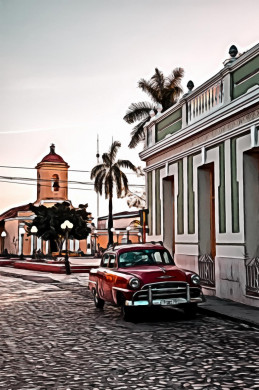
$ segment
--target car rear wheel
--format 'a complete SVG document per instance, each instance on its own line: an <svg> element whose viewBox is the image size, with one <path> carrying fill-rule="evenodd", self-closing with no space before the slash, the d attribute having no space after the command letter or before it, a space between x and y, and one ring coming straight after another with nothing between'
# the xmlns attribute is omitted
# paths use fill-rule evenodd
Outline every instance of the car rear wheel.
<svg viewBox="0 0 259 390"><path fill-rule="evenodd" d="M105 306L104 305L105 301L98 297L96 290L95 289L93 293L94 299L95 307L101 309Z"/></svg>
<svg viewBox="0 0 259 390"><path fill-rule="evenodd" d="M185 315L189 318L194 318L196 316L198 307L196 303L190 303L185 305L184 310Z"/></svg>

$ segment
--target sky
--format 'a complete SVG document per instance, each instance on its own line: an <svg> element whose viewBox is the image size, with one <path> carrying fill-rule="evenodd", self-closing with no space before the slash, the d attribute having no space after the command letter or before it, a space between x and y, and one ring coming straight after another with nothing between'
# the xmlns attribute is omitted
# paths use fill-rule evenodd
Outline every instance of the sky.
<svg viewBox="0 0 259 390"><path fill-rule="evenodd" d="M144 145L130 150L128 146L132 126L123 121L123 117L131 103L150 100L136 85L141 78L150 79L156 66L167 75L176 67L182 66L186 72L182 83L185 93L187 81L191 79L197 87L223 68L223 62L228 56L229 47L234 43L242 53L258 43L258 24L259 4L258 0L110 0L0 0L0 176L36 178L36 170L2 168L6 166L34 168L49 151L50 143L56 144L56 150L70 166L71 170L90 171L96 163L96 140L99 133L101 154L108 151L113 139L122 142L117 158L129 159L136 165L143 165L138 156ZM36 186L8 183L0 179L0 213L11 207L36 201ZM89 190L69 189L69 198L75 207L80 203L89 203L88 211L96 215L96 196L92 186L83 186ZM89 172L70 172L68 180L89 181ZM126 199L114 200L114 212L124 211L127 207ZM104 199L100 200L100 215L108 215L108 202ZM128 176L130 184L144 184L143 179L137 179L132 173ZM140 187L131 187L132 192Z"/></svg>

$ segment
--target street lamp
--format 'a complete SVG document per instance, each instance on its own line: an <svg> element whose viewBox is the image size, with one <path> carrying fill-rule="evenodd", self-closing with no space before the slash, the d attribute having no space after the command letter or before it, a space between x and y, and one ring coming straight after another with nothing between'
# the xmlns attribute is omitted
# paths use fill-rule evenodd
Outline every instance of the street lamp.
<svg viewBox="0 0 259 390"><path fill-rule="evenodd" d="M73 227L73 225L70 221L66 220L61 225L61 229L65 231L66 247L65 262L66 274L69 275L71 274L70 263L69 264L68 251L68 240L69 230L70 232Z"/></svg>
<svg viewBox="0 0 259 390"><path fill-rule="evenodd" d="M24 259L23 250L23 245L24 235L26 232L24 228L25 227L21 227L20 229L21 237L21 250L20 259L22 260Z"/></svg>
<svg viewBox="0 0 259 390"><path fill-rule="evenodd" d="M138 236L139 242L140 244L140 241L142 233L140 232L138 232Z"/></svg>
<svg viewBox="0 0 259 390"><path fill-rule="evenodd" d="M93 231L94 239L94 255L95 255L97 251L96 247L97 249L97 230L95 230Z"/></svg>
<svg viewBox="0 0 259 390"><path fill-rule="evenodd" d="M115 231L115 233L117 236L117 244L119 244L119 237L120 231Z"/></svg>
<svg viewBox="0 0 259 390"><path fill-rule="evenodd" d="M5 231L2 231L1 234L3 244L2 251L3 256L4 254L4 243L6 235L7 235Z"/></svg>
<svg viewBox="0 0 259 390"><path fill-rule="evenodd" d="M33 242L33 246L32 257L34 260L36 256L35 255L35 243L36 235L38 231L37 227L34 224L31 229L31 231Z"/></svg>
<svg viewBox="0 0 259 390"><path fill-rule="evenodd" d="M131 227L129 226L126 227L127 233L127 244L129 244L129 232L131 229Z"/></svg>

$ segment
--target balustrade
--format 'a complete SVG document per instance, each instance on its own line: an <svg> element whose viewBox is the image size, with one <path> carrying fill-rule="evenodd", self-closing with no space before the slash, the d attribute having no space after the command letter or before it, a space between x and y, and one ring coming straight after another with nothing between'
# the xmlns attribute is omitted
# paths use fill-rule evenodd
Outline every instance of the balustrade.
<svg viewBox="0 0 259 390"><path fill-rule="evenodd" d="M223 84L221 80L215 84L192 99L187 103L188 117L188 123L191 123L199 117L209 113L211 111L217 106L222 103L223 91Z"/></svg>

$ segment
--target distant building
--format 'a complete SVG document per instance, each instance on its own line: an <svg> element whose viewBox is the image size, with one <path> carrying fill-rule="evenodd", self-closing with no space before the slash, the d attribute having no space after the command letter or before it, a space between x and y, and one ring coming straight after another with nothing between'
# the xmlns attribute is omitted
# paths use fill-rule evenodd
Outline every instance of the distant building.
<svg viewBox="0 0 259 390"><path fill-rule="evenodd" d="M165 112L156 114L146 126L146 142L144 150L140 154L141 159L146 162L147 194L147 206L149 210L149 239L163 240L166 247L173 253L178 266L198 272L201 277L205 293L259 307L259 127L259 44L242 54L237 54L237 50L233 45L230 50L230 58L224 62L224 66L217 74L195 89L190 81L187 86L189 90L179 102Z"/></svg>
<svg viewBox="0 0 259 390"><path fill-rule="evenodd" d="M50 153L45 156L36 166L37 172L37 199L33 204L37 206L42 205L50 207L57 203L61 203L67 201L71 203L68 199L68 170L69 166L60 155L56 154L55 149L55 145L50 145ZM6 250L11 254L16 254L20 255L22 250L24 255L31 255L33 251L33 243L32 236L23 233L25 226L25 222L31 222L34 218L34 213L29 208L30 204L15 207L3 213L0 217L0 234L5 231L6 237L2 237L0 244L0 253ZM54 243L37 238L35 248L46 254L57 250ZM69 240L69 250L76 251L80 248L85 254L87 250L87 240ZM88 239L90 245L90 236Z"/></svg>

